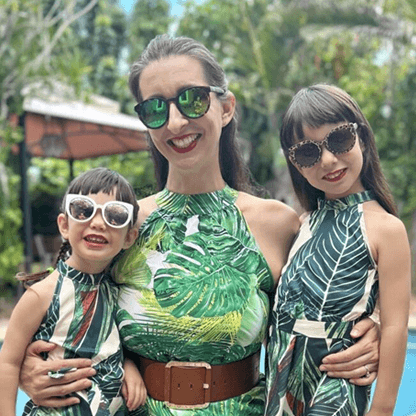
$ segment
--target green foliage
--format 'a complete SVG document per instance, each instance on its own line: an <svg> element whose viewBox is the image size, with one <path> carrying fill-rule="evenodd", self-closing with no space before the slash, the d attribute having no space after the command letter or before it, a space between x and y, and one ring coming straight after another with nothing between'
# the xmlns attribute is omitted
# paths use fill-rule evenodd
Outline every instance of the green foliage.
<svg viewBox="0 0 416 416"><path fill-rule="evenodd" d="M0 290L4 291L7 286L14 283L14 275L16 274L18 265L21 263L23 256L23 246L20 239L19 230L22 224L22 214L19 208L19 178L7 165L7 163L12 145L18 143L22 138L22 133L20 129L11 127L9 123L5 120L0 120L0 136L2 139L3 146L0 146L0 245Z"/></svg>
<svg viewBox="0 0 416 416"><path fill-rule="evenodd" d="M170 5L168 1L164 0L137 0L129 18L128 32L129 58L129 62L132 63L137 59L151 39L160 34L167 33L170 25L173 21L170 15Z"/></svg>
<svg viewBox="0 0 416 416"><path fill-rule="evenodd" d="M155 181L153 165L148 152L141 152L137 153L132 153L81 160L73 162L74 177L85 171L97 167L107 167L120 173L131 183L135 190L138 198L149 195L149 190L154 188ZM32 158L31 163L32 167L29 172L30 188L30 192L32 200L36 200L41 195L47 195L61 199L65 192L70 182L69 161L50 158Z"/></svg>

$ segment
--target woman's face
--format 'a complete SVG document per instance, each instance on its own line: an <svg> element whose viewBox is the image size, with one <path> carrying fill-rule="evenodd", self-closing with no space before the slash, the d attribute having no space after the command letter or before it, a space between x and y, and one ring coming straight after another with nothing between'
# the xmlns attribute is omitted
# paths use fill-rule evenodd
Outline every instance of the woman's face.
<svg viewBox="0 0 416 416"><path fill-rule="evenodd" d="M220 101L215 93L210 92L210 108L204 116L196 119L191 119L181 114L174 102L169 102L169 118L165 125L158 129L148 129L151 139L158 150L169 162L169 173L176 169L183 170L194 169L205 165L219 167L219 144L222 128L230 122L234 114L235 100L233 95L229 93L227 101ZM140 77L139 87L143 100L158 97L168 99L176 97L180 91L187 87L198 86L208 86L202 66L197 59L183 55L178 55L154 61L145 68Z"/></svg>

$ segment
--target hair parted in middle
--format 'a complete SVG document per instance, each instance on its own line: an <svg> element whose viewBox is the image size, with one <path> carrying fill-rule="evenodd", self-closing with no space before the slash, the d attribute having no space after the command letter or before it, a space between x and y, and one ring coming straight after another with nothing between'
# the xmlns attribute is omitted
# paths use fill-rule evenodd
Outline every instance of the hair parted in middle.
<svg viewBox="0 0 416 416"><path fill-rule="evenodd" d="M311 128L318 128L325 124L334 124L344 122L357 124L357 132L363 156L363 165L360 178L365 189L374 192L377 200L386 211L397 216L397 209L391 192L382 170L373 132L367 120L355 100L343 90L333 85L317 84L300 90L292 99L283 117L280 133L281 146L285 155L295 192L303 208L308 211L315 210L318 205L318 198L324 199L324 192L310 185L291 162L289 158L289 148L304 138L303 127L307 126Z"/></svg>
<svg viewBox="0 0 416 416"><path fill-rule="evenodd" d="M133 63L130 71L129 84L131 91L138 103L143 101L140 89L140 77L144 69L153 62L174 56L186 56L196 59L202 66L207 84L228 91L228 83L224 72L212 53L201 43L191 38L185 37L172 37L166 34L158 36L151 40L137 61ZM237 125L236 114L233 118L222 130L220 141L220 165L223 178L230 187L242 191L253 192L254 188L252 187L250 173L243 160L239 151L236 138L237 132ZM163 189L166 184L169 168L168 160L156 149L148 134L149 145L154 164L158 190ZM217 95L219 100L226 100L227 94Z"/></svg>

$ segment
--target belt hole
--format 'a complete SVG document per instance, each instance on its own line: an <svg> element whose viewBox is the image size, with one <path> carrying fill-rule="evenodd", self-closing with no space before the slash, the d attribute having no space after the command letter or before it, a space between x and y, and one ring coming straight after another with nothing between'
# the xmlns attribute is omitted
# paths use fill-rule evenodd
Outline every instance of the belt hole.
<svg viewBox="0 0 416 416"><path fill-rule="evenodd" d="M180 388L180 384L178 384L178 390Z"/></svg>
<svg viewBox="0 0 416 416"><path fill-rule="evenodd" d="M191 384L190 383L190 388L193 389L193 385Z"/></svg>

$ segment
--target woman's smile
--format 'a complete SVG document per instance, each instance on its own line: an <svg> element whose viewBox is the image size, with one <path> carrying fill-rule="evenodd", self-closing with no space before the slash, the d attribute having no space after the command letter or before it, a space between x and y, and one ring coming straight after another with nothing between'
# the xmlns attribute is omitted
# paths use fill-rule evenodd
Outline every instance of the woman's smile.
<svg viewBox="0 0 416 416"><path fill-rule="evenodd" d="M174 150L179 153L185 153L190 151L194 149L197 143L197 140L202 136L199 134L193 134L191 135L186 135L176 138L170 139L168 142L173 149Z"/></svg>

